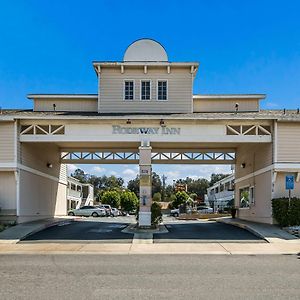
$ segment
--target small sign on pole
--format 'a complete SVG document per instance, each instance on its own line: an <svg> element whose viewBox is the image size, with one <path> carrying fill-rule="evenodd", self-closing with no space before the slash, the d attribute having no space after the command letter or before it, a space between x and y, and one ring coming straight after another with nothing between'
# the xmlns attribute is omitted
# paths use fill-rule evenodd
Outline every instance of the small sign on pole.
<svg viewBox="0 0 300 300"><path fill-rule="evenodd" d="M289 205L290 207L291 194L291 190L295 189L294 188L294 175L286 175L286 181L285 179L286 185L286 190L290 191L289 192Z"/></svg>
<svg viewBox="0 0 300 300"><path fill-rule="evenodd" d="M286 190L293 190L294 188L294 175L286 175Z"/></svg>

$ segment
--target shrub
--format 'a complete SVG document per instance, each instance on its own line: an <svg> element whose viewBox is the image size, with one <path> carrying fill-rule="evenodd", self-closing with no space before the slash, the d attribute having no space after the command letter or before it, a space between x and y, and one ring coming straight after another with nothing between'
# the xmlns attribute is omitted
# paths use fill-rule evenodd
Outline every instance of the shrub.
<svg viewBox="0 0 300 300"><path fill-rule="evenodd" d="M122 210L128 212L136 210L139 204L139 201L135 193L133 192L127 191L125 191L121 193L120 198L120 203Z"/></svg>
<svg viewBox="0 0 300 300"><path fill-rule="evenodd" d="M158 202L160 202L162 198L161 195L161 193L159 192L155 192L157 193L154 193L152 200Z"/></svg>
<svg viewBox="0 0 300 300"><path fill-rule="evenodd" d="M162 220L162 216L161 207L159 203L155 202L153 202L151 206L151 223L152 225L156 225L160 223Z"/></svg>
<svg viewBox="0 0 300 300"><path fill-rule="evenodd" d="M176 196L176 198L173 202L173 207L177 208L181 205L186 203L186 202L189 198L188 194L186 192L182 191L178 191L175 196Z"/></svg>
<svg viewBox="0 0 300 300"><path fill-rule="evenodd" d="M277 198L272 200L272 206L273 216L278 223L281 227L289 226L300 225L300 199L296 198L291 198L289 206L289 199L287 198Z"/></svg>
<svg viewBox="0 0 300 300"><path fill-rule="evenodd" d="M104 204L108 204L112 206L111 207L119 208L120 204L120 193L119 193L116 191L107 191L105 192L104 192L101 198L101 202Z"/></svg>

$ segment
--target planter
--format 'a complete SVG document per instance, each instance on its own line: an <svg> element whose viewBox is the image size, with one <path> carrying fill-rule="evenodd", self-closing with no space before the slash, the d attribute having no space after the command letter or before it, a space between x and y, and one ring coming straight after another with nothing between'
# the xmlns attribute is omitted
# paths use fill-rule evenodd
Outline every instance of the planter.
<svg viewBox="0 0 300 300"><path fill-rule="evenodd" d="M231 214L232 218L235 218L236 216L237 209L233 208L231 210Z"/></svg>

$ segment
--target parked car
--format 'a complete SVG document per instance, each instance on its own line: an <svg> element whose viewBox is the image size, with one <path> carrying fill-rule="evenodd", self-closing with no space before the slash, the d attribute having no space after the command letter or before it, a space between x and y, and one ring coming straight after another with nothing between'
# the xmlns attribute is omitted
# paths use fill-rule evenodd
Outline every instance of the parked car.
<svg viewBox="0 0 300 300"><path fill-rule="evenodd" d="M78 209L73 209L68 212L68 215L71 216L91 216L95 217L104 216L106 215L106 212L104 208L101 208L93 206L84 206Z"/></svg>
<svg viewBox="0 0 300 300"><path fill-rule="evenodd" d="M105 209L106 213L106 216L111 216L111 211L112 209L110 205L106 204L103 204L98 207L104 209Z"/></svg>
<svg viewBox="0 0 300 300"><path fill-rule="evenodd" d="M198 214L199 213L205 213L203 214L208 213L213 213L213 208L205 206L201 206L197 207Z"/></svg>
<svg viewBox="0 0 300 300"><path fill-rule="evenodd" d="M116 217L120 215L120 211L116 208L111 208L111 216Z"/></svg>
<svg viewBox="0 0 300 300"><path fill-rule="evenodd" d="M180 213L179 209L172 209L170 212L170 214L171 216L178 217Z"/></svg>

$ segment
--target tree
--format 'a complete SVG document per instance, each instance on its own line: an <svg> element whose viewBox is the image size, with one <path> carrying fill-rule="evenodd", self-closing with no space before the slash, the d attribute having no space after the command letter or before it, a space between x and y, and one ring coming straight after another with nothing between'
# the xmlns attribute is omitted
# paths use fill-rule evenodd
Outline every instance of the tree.
<svg viewBox="0 0 300 300"><path fill-rule="evenodd" d="M187 193L183 191L178 191L180 192L177 192L175 196L176 196L175 200L173 202L173 207L177 208L181 205L186 203L186 202L189 198L188 194Z"/></svg>
<svg viewBox="0 0 300 300"><path fill-rule="evenodd" d="M139 195L139 185L140 179L139 181L139 176L137 175L135 179L129 180L127 185L127 189L131 191L132 192L133 192L137 195Z"/></svg>
<svg viewBox="0 0 300 300"><path fill-rule="evenodd" d="M105 192L104 192L101 198L102 205L103 204L108 204L112 206L110 207L116 207L117 209L120 205L120 193L116 191L107 191Z"/></svg>
<svg viewBox="0 0 300 300"><path fill-rule="evenodd" d="M161 193L162 189L162 184L159 174L158 174L154 172L152 172L152 195L153 195L158 192Z"/></svg>
<svg viewBox="0 0 300 300"><path fill-rule="evenodd" d="M211 177L209 185L212 186L217 182L220 180L221 180L226 177L230 175L228 174L223 174L219 173L219 174L214 173L210 175L212 176Z"/></svg>
<svg viewBox="0 0 300 300"><path fill-rule="evenodd" d="M121 193L120 198L120 205L122 210L128 212L136 210L139 204L139 201L135 193L129 191L125 191Z"/></svg>
<svg viewBox="0 0 300 300"><path fill-rule="evenodd" d="M157 192L153 195L153 196L152 200L158 202L160 202L162 200L162 196L161 193Z"/></svg>
<svg viewBox="0 0 300 300"><path fill-rule="evenodd" d="M157 173L153 172L152 173L152 196L156 193L158 192L161 193L162 187L162 183L160 177ZM139 195L139 188L140 180L138 174L135 179L129 181L127 185L127 188L131 191L135 193L137 194L135 195Z"/></svg>
<svg viewBox="0 0 300 300"><path fill-rule="evenodd" d="M75 170L74 173L71 174L71 176L77 179L82 183L87 183L87 176L89 175L85 174L85 172L81 169L79 168Z"/></svg>

